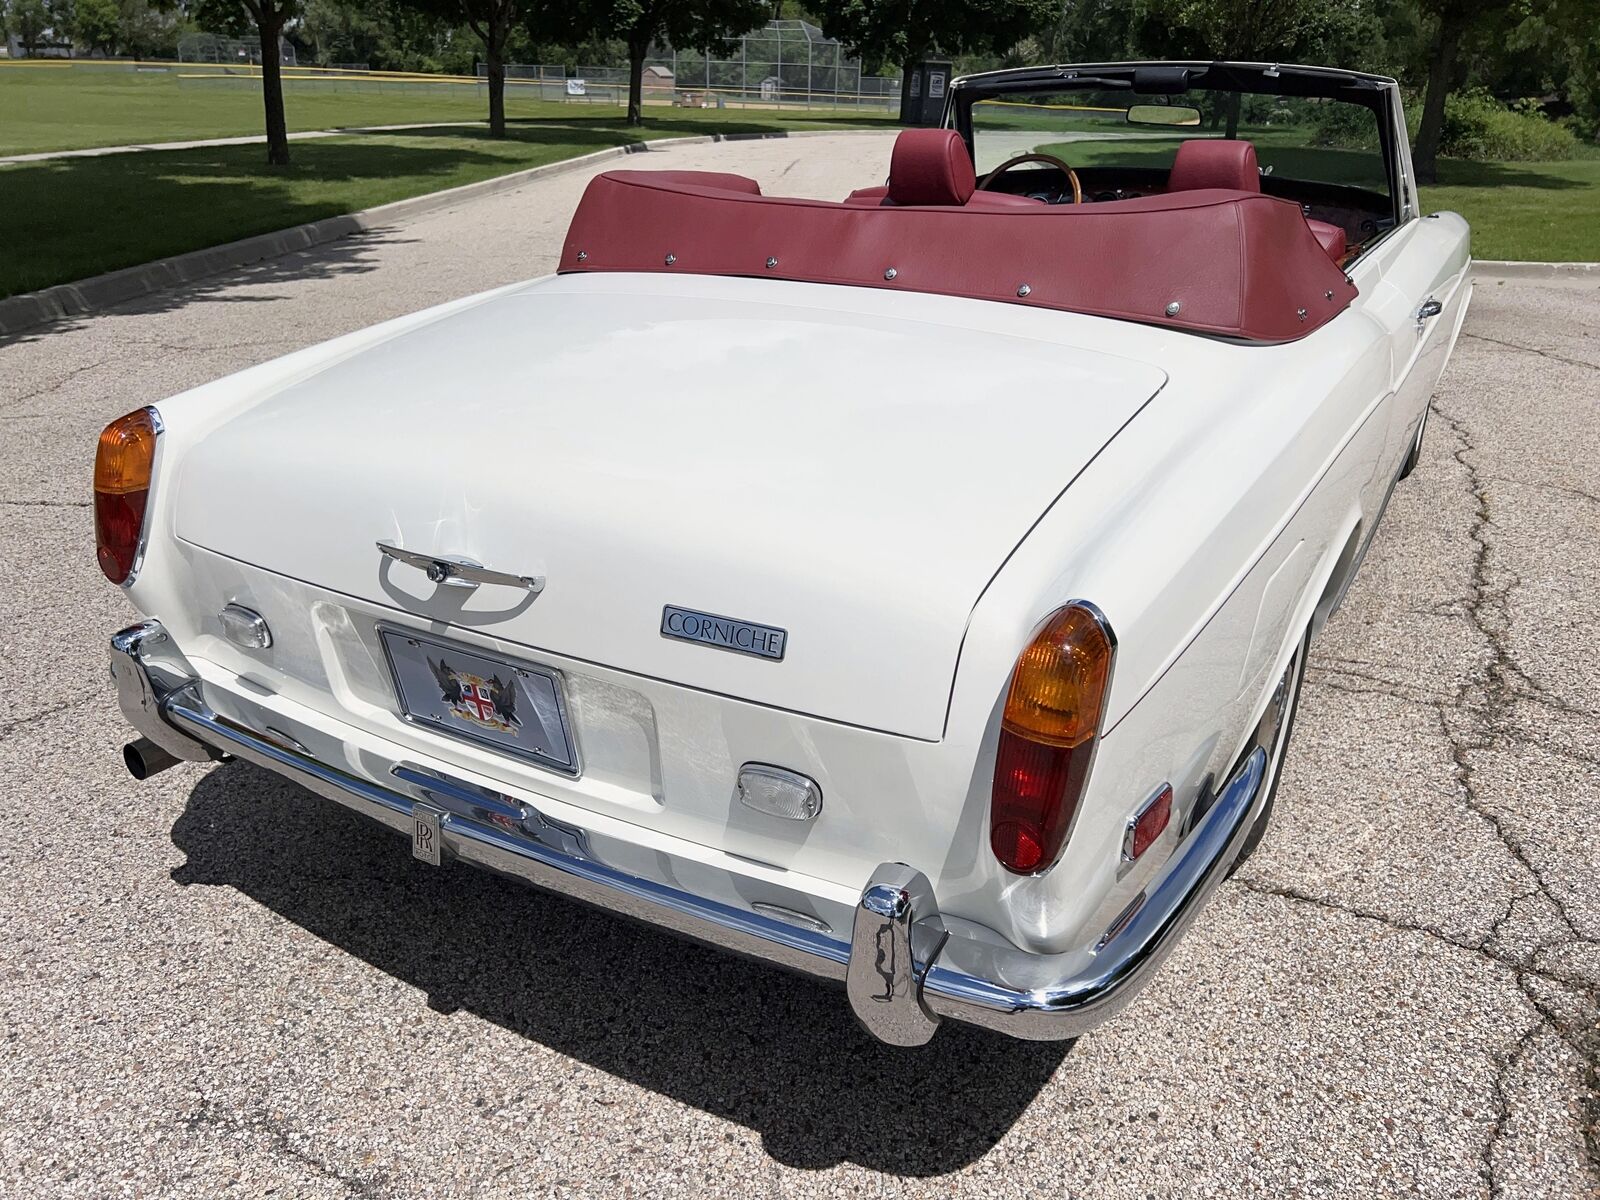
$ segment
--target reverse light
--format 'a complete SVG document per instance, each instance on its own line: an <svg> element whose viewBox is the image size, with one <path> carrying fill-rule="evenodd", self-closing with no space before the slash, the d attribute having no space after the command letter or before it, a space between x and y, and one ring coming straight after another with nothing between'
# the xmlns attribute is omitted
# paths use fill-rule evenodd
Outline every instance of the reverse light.
<svg viewBox="0 0 1600 1200"><path fill-rule="evenodd" d="M146 407L121 417L106 427L99 438L94 471L94 507L97 559L103 574L119 586L129 580L135 567L142 536L160 420L155 408Z"/></svg>
<svg viewBox="0 0 1600 1200"><path fill-rule="evenodd" d="M1016 661L1003 715L992 788L990 830L991 849L1002 866L1015 874L1037 874L1053 865L1063 849L1086 784L1095 749L1115 648L1110 630L1098 610L1085 603L1073 603L1052 614Z"/></svg>
<svg viewBox="0 0 1600 1200"><path fill-rule="evenodd" d="M811 778L783 768L759 763L746 763L741 767L737 779L737 795L741 803L756 811L788 820L812 821L821 812L822 796L820 787Z"/></svg>

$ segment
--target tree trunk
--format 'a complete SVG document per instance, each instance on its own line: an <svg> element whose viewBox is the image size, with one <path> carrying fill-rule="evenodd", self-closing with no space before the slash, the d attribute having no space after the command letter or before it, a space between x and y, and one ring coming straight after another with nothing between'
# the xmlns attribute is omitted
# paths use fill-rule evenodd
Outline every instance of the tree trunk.
<svg viewBox="0 0 1600 1200"><path fill-rule="evenodd" d="M489 101L489 132L491 137L502 138L506 135L504 43L507 31L497 23L491 23L489 27L490 35L486 42L488 95Z"/></svg>
<svg viewBox="0 0 1600 1200"><path fill-rule="evenodd" d="M912 99L911 88L914 72L919 60L912 59L902 63L902 85L899 118L899 123L903 125L919 125L921 98Z"/></svg>
<svg viewBox="0 0 1600 1200"><path fill-rule="evenodd" d="M290 160L284 105L279 48L282 18L275 14L269 17L264 13L258 25L262 55L262 86L267 144L267 163L273 166L287 166Z"/></svg>
<svg viewBox="0 0 1600 1200"><path fill-rule="evenodd" d="M1422 114L1413 151L1413 167L1418 180L1427 183L1437 183L1437 157L1442 131L1446 98L1453 87L1460 43L1465 30L1465 21L1447 6L1441 14L1435 50L1431 60Z"/></svg>
<svg viewBox="0 0 1600 1200"><path fill-rule="evenodd" d="M1227 92L1225 138L1234 140L1237 136L1241 110L1242 98L1240 92Z"/></svg>
<svg viewBox="0 0 1600 1200"><path fill-rule="evenodd" d="M626 123L630 127L642 126L642 76L648 44L647 40L630 38L628 47L629 53L629 94Z"/></svg>

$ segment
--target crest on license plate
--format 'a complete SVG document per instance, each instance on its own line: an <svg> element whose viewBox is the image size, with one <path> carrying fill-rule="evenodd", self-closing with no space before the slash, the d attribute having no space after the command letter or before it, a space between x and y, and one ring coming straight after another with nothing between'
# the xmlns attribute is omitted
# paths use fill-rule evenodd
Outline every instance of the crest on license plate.
<svg viewBox="0 0 1600 1200"><path fill-rule="evenodd" d="M503 681L497 673L486 679L480 676L452 668L446 658L435 659L430 656L426 662L439 686L442 699L453 715L473 725L503 733L513 733L522 725L516 711L516 695L515 676Z"/></svg>

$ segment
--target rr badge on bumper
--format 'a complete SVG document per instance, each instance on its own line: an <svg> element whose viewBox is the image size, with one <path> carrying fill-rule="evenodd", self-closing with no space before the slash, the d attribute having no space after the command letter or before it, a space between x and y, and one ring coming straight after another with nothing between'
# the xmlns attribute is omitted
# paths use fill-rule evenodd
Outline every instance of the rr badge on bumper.
<svg viewBox="0 0 1600 1200"><path fill-rule="evenodd" d="M421 804L415 804L412 809L412 849L414 857L435 866L441 865L442 837L442 815L440 811Z"/></svg>

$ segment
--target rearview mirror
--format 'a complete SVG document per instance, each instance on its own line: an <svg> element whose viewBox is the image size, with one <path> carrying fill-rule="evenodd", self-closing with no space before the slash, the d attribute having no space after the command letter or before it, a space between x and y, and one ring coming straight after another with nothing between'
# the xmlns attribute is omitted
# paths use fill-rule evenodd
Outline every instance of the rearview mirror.
<svg viewBox="0 0 1600 1200"><path fill-rule="evenodd" d="M1198 109L1186 106L1148 104L1130 106L1126 112L1127 123L1160 126L1197 126L1201 124L1201 114Z"/></svg>

